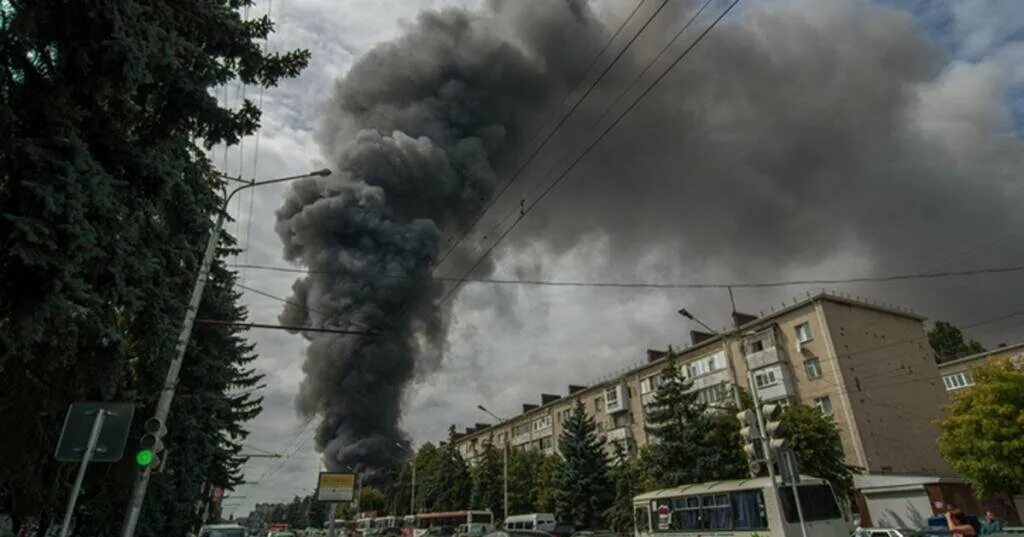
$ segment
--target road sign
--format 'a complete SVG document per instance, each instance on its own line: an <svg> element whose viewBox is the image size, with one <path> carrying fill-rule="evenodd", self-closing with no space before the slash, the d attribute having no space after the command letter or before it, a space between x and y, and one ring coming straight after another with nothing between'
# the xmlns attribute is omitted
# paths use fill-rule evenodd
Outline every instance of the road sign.
<svg viewBox="0 0 1024 537"><path fill-rule="evenodd" d="M352 501L354 497L354 491L356 479L356 475L349 473L321 472L319 475L316 497L317 501L326 502Z"/></svg>
<svg viewBox="0 0 1024 537"><path fill-rule="evenodd" d="M55 458L60 461L81 461L89 443L90 435L97 413L101 410L105 411L101 429L90 462L116 462L122 458L135 407L133 403L106 403L88 402L70 404L55 452Z"/></svg>

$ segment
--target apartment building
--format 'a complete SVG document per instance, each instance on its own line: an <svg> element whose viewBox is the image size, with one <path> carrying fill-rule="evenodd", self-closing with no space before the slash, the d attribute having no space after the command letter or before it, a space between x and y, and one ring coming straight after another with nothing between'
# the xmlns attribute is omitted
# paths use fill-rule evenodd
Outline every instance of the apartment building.
<svg viewBox="0 0 1024 537"><path fill-rule="evenodd" d="M1018 368L1024 369L1024 342L1022 342L967 356L939 364L938 368L942 378L944 388L949 393L974 385L974 379L970 370L991 360L1007 358Z"/></svg>
<svg viewBox="0 0 1024 537"><path fill-rule="evenodd" d="M819 293L760 316L733 313L733 326L716 334L692 331L690 346L676 350L679 371L691 381L701 400L712 405L728 402L736 396L736 385L756 392L760 400L789 404L799 402L817 407L836 421L848 463L864 469L868 473L920 473L943 476L953 474L937 452L938 430L932 423L939 415L947 396L922 323L926 319L910 311L829 293ZM589 387L570 385L567 395L544 394L539 404L524 404L520 415L495 425L478 424L465 430L456 440L463 455L472 462L486 444L554 452L564 422L578 400L593 417L610 450L613 442L631 451L650 442L644 426L644 407L653 399L661 373L668 364L665 351L648 350L647 363L613 379Z"/></svg>

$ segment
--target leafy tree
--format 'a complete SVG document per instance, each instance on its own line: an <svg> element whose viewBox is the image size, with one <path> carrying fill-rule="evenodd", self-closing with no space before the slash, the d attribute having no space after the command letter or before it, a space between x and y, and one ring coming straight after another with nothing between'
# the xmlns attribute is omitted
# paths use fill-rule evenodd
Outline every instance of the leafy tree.
<svg viewBox="0 0 1024 537"><path fill-rule="evenodd" d="M859 469L846 464L839 431L834 421L822 414L820 410L803 404L794 404L783 410L780 419L784 430L790 441L799 463L801 473L816 476L830 481L840 497L847 498L853 491L853 473L859 473Z"/></svg>
<svg viewBox="0 0 1024 537"><path fill-rule="evenodd" d="M560 456L553 454L548 455L541 452L536 467L531 494L533 501L533 511L547 513L555 511L555 497L558 489L555 480L556 470L561 462Z"/></svg>
<svg viewBox="0 0 1024 537"><path fill-rule="evenodd" d="M619 444L615 444L615 463L610 472L610 477L612 481L615 494L614 500L611 506L605 513L605 518L610 529L620 534L629 533L633 527L633 499L641 490L641 470L638 460L630 457Z"/></svg>
<svg viewBox="0 0 1024 537"><path fill-rule="evenodd" d="M554 479L556 487L555 496L555 513L560 520L572 522L577 528L598 528L602 526L602 516L611 504L613 499L606 458L601 440L597 437L594 419L585 412L582 402L577 400L572 414L565 420L563 433L559 441L559 450L563 460L555 469Z"/></svg>
<svg viewBox="0 0 1024 537"><path fill-rule="evenodd" d="M937 362L941 363L950 360L967 355L985 351L985 349L978 341L965 339L961 330L955 326L945 321L936 321L932 329L928 331L929 344L935 353Z"/></svg>
<svg viewBox="0 0 1024 537"><path fill-rule="evenodd" d="M386 501L383 493L378 489L372 485L364 485L360 488L359 495L359 512L375 511L380 512L384 510Z"/></svg>
<svg viewBox="0 0 1024 537"><path fill-rule="evenodd" d="M209 229L220 204L220 181L199 144L234 143L257 127L260 113L248 102L237 113L219 107L210 90L235 78L269 86L302 70L309 54L303 51L267 55L259 46L273 27L264 17L243 21L239 11L246 0L195 2L111 0L102 3L49 0L14 0L0 7L0 238L0 398L0 430L17 441L0 444L0 487L14 491L15 524L32 517L42 522L42 534L66 498L75 466L55 462L51 455L68 402L79 400L136 402L138 423L152 415ZM195 499L208 497L213 485L229 488L238 482L241 423L259 411L259 399L251 392L259 377L245 366L253 357L237 328L197 326L188 352L168 430L167 470L153 478L139 527L139 535L181 535L198 524L202 508ZM76 522L81 533L102 536L116 531L136 470L130 459L88 475ZM242 321L232 275L218 260L199 316ZM231 254L234 240L225 234L219 255Z"/></svg>
<svg viewBox="0 0 1024 537"><path fill-rule="evenodd" d="M940 428L939 446L941 454L954 469L967 478L977 493L982 497L999 493L1018 494L1024 481L1024 371L1014 367L1008 359L1000 359L976 368L972 371L975 386L953 392L951 403L946 407L946 416L937 422Z"/></svg>
<svg viewBox="0 0 1024 537"><path fill-rule="evenodd" d="M470 504L472 508L490 510L496 520L502 520L507 516L503 511L503 456L501 451L497 449L491 444L487 444L484 449L477 464L471 469L472 485L471 500Z"/></svg>

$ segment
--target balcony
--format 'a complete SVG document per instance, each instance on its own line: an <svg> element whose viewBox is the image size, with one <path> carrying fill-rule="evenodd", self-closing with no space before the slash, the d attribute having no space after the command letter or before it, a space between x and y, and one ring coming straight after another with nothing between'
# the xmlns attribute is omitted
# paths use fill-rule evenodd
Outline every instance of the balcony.
<svg viewBox="0 0 1024 537"><path fill-rule="evenodd" d="M623 385L620 384L615 386L604 389L605 411L610 414L628 410L628 402L626 398L626 391Z"/></svg>
<svg viewBox="0 0 1024 537"><path fill-rule="evenodd" d="M759 351L751 353L746 355L747 364L750 369L757 369L783 361L782 351L776 346L771 346Z"/></svg>
<svg viewBox="0 0 1024 537"><path fill-rule="evenodd" d="M607 442L621 441L630 438L630 426L623 426L617 428L611 429L606 433L605 437Z"/></svg>
<svg viewBox="0 0 1024 537"><path fill-rule="evenodd" d="M518 434L512 437L511 442L512 446L520 446L527 443L531 442L531 435L529 431L524 433Z"/></svg>
<svg viewBox="0 0 1024 537"><path fill-rule="evenodd" d="M784 365L776 365L754 371L755 383L759 400L764 402L796 396L793 379L788 367Z"/></svg>

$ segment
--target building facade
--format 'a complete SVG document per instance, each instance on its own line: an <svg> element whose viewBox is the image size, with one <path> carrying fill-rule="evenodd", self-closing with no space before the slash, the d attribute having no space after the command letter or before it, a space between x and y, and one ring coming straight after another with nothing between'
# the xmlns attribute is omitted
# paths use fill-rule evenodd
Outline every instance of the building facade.
<svg viewBox="0 0 1024 537"><path fill-rule="evenodd" d="M939 364L938 368L940 372L945 390L949 393L974 385L974 380L971 369L992 360L1007 358L1015 367L1024 369L1024 343L1017 343L964 357Z"/></svg>
<svg viewBox="0 0 1024 537"><path fill-rule="evenodd" d="M954 475L939 455L936 445L938 430L932 422L939 417L947 396L923 326L924 318L911 312L822 292L760 317L734 313L734 327L716 334L691 332L691 346L676 351L676 363L704 403L715 405L733 402L737 396L736 386L756 392L761 402L802 403L816 407L836 420L847 462L869 473L919 473L942 476ZM662 372L668 365L667 352L649 350L647 363L609 381L588 387L571 385L566 395L543 394L539 404L524 404L522 413L499 424L476 424L458 435L456 442L464 457L473 462L487 444L554 453L564 422L578 400L593 418L611 453L613 442L630 451L650 443L644 424L645 406L652 401Z"/></svg>

